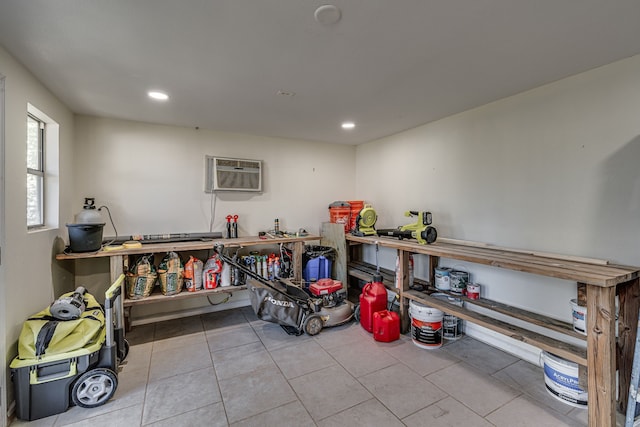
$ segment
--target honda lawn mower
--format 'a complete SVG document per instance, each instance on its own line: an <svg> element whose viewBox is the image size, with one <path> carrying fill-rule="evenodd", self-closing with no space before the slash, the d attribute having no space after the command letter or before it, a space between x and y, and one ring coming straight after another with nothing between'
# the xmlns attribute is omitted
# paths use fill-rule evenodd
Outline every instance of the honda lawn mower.
<svg viewBox="0 0 640 427"><path fill-rule="evenodd" d="M354 305L347 298L347 294L343 287L341 282L330 279L321 279L311 284L308 291L278 278L271 281L264 278L237 261L237 256L231 257L225 254L223 245L216 244L214 250L224 262L230 264L234 269L237 277L242 276L246 277L246 285L249 292L251 304L257 317L265 321L279 324L288 334L299 335L305 332L309 335L316 335L324 328L346 324L354 318Z"/></svg>
<svg viewBox="0 0 640 427"><path fill-rule="evenodd" d="M376 231L379 236L388 236L395 237L401 240L405 238L413 238L417 240L419 244L430 244L436 241L437 236L437 232L435 228L431 226L432 220L432 216L431 212L406 211L405 216L410 217L417 216L418 220L414 223L401 226L395 229L380 229Z"/></svg>

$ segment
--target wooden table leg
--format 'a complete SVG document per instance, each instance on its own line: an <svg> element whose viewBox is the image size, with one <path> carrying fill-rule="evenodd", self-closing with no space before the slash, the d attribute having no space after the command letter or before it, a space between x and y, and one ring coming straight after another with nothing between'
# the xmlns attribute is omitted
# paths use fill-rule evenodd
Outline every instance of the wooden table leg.
<svg viewBox="0 0 640 427"><path fill-rule="evenodd" d="M640 308L640 281L636 279L631 281L618 285L619 307L617 359L619 385L618 408L622 413L626 413L626 411L633 359L636 336L638 324L638 315Z"/></svg>
<svg viewBox="0 0 640 427"><path fill-rule="evenodd" d="M616 426L616 410L615 406L616 392L615 311L615 287L601 287L587 284L587 353L588 375L588 422L590 427Z"/></svg>
<svg viewBox="0 0 640 427"><path fill-rule="evenodd" d="M302 282L302 270L304 247L304 242L298 241L293 243L292 255L293 257L292 264L293 262L293 279L294 283L299 284Z"/></svg>
<svg viewBox="0 0 640 427"><path fill-rule="evenodd" d="M114 283L120 276L124 271L124 265L125 257L122 255L114 255L110 257L110 277L111 283ZM130 329L129 324L129 318L126 314L123 305L123 301L126 296L126 281L123 281L122 285L121 294L120 298L118 298L119 306L116 311L120 317L117 323L124 326L124 332L131 330Z"/></svg>
<svg viewBox="0 0 640 427"><path fill-rule="evenodd" d="M399 249L397 250L398 262L398 269L396 273L396 281L398 276L401 278L401 283L395 283L395 285L400 287L401 293L400 291L401 302L400 319L401 333L406 333L410 327L410 321L408 313L409 300L402 295L409 290L408 266L409 264L409 252Z"/></svg>

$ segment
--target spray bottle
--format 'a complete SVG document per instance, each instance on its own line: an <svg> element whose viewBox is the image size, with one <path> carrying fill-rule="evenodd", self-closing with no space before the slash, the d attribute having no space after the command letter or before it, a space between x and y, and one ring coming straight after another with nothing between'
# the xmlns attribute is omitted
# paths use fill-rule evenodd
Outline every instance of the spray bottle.
<svg viewBox="0 0 640 427"><path fill-rule="evenodd" d="M265 255L261 257L262 269L262 277L266 279L268 279L268 273L267 260L267 256Z"/></svg>

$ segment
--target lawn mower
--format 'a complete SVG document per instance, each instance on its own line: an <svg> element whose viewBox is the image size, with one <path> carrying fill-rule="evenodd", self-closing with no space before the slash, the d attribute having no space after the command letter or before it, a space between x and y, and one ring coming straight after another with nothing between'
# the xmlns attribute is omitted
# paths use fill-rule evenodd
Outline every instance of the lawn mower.
<svg viewBox="0 0 640 427"><path fill-rule="evenodd" d="M431 226L432 220L432 215L430 212L412 211L406 211L404 216L408 217L417 216L418 220L414 223L405 225L394 229L380 229L376 231L379 236L389 236L398 238L401 240L405 238L413 238L417 240L419 244L430 244L436 241L437 236L437 232L435 228Z"/></svg>
<svg viewBox="0 0 640 427"><path fill-rule="evenodd" d="M256 315L262 320L278 324L288 333L294 335L300 335L306 332L309 335L316 335L324 328L346 324L354 318L354 305L349 301L341 282L330 279L322 279L311 284L308 291L283 279L268 280L249 269L243 263L238 262L237 255L231 257L224 253L224 248L223 244L216 244L213 249L221 259L233 267L237 276L246 276L246 285L249 292L251 304Z"/></svg>

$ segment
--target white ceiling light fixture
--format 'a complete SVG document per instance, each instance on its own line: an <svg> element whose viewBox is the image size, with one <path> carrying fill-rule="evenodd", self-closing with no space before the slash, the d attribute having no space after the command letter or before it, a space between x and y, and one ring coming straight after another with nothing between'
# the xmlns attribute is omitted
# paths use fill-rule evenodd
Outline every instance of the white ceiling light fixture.
<svg viewBox="0 0 640 427"><path fill-rule="evenodd" d="M169 95L161 91L149 91L148 94L149 97L155 100L161 101L165 101L169 99Z"/></svg>
<svg viewBox="0 0 640 427"><path fill-rule="evenodd" d="M343 122L341 126L343 128L341 129L350 130L355 128L355 123L353 122Z"/></svg>
<svg viewBox="0 0 640 427"><path fill-rule="evenodd" d="M315 20L319 23L323 25L331 25L337 23L341 18L341 10L334 5L324 5L319 7L318 7L314 13Z"/></svg>

